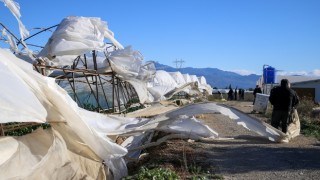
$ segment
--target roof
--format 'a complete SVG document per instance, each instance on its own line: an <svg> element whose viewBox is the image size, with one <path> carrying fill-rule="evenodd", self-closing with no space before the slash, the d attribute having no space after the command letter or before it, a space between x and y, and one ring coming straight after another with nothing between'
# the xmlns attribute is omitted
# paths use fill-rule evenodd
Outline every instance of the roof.
<svg viewBox="0 0 320 180"><path fill-rule="evenodd" d="M276 82L277 83L281 83L279 82L283 79L288 79L291 84L301 82L303 82L315 80L319 80L320 78L319 76L307 76L297 75L285 76L281 75L277 75Z"/></svg>
<svg viewBox="0 0 320 180"><path fill-rule="evenodd" d="M307 81L303 81L292 83L290 84L293 85L298 85L303 84L314 83L318 83L316 82L320 83L320 79L318 76L318 79L311 80Z"/></svg>

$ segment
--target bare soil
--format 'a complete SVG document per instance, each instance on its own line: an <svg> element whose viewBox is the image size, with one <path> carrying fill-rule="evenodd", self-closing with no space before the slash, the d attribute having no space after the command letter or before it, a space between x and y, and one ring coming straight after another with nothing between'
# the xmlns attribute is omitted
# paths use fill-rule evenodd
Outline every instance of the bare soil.
<svg viewBox="0 0 320 180"><path fill-rule="evenodd" d="M149 168L158 167L164 167L169 168L179 173L181 179L190 179L196 175L200 175L210 174L209 179L291 179L320 179L320 143L317 139L300 135L292 140L288 143L275 143L270 141L265 138L238 125L231 119L221 114L203 114L198 116L207 125L219 133L219 137L225 138L208 143L180 140L170 140L158 146L147 149L143 152L149 154L138 162L128 163L129 173L131 174L137 171L141 166L145 166ZM248 115L259 119L268 123L269 120L260 114L252 113L252 103L243 101L228 101L223 104L237 109ZM156 136L163 136L163 134L159 134Z"/></svg>

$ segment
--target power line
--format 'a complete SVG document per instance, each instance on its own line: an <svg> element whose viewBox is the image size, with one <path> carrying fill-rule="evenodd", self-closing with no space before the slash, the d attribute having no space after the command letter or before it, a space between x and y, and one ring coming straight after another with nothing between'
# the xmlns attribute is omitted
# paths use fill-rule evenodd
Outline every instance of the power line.
<svg viewBox="0 0 320 180"><path fill-rule="evenodd" d="M177 60L173 61L175 64L176 65L176 69L181 69L182 68L182 64L186 62L185 61L181 59L179 60L175 59Z"/></svg>

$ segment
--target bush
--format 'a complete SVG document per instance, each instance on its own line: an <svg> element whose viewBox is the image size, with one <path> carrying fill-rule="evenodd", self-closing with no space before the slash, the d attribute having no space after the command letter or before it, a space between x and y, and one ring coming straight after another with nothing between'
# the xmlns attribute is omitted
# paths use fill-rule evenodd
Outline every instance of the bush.
<svg viewBox="0 0 320 180"><path fill-rule="evenodd" d="M299 104L297 110L299 114L301 125L301 133L307 136L312 136L318 138L316 139L320 139L320 122L319 118L315 117L312 117L312 109L317 106L314 102L314 101L308 98L302 97Z"/></svg>
<svg viewBox="0 0 320 180"><path fill-rule="evenodd" d="M297 112L298 111L300 116L305 116L309 117L311 116L312 108L314 108L316 105L313 100L312 100L309 98L304 97L300 99L300 102L297 108Z"/></svg>
<svg viewBox="0 0 320 180"><path fill-rule="evenodd" d="M315 121L307 117L301 117L301 130L302 134L305 134L307 136L312 136L318 138L316 139L320 139L320 125L319 121Z"/></svg>
<svg viewBox="0 0 320 180"><path fill-rule="evenodd" d="M169 169L161 168L159 168L149 169L145 167L141 167L138 173L138 174L132 176L128 176L122 179L124 180L128 180L132 179L143 180L149 179L158 180L177 180L181 178L174 172Z"/></svg>

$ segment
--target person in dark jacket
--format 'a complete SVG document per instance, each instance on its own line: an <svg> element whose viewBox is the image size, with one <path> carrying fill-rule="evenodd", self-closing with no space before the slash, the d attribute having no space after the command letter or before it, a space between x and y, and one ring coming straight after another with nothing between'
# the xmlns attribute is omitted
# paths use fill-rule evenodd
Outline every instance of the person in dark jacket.
<svg viewBox="0 0 320 180"><path fill-rule="evenodd" d="M262 91L260 87L258 86L260 85L256 85L256 87L253 92L254 97L253 104L254 105L256 97L257 92L258 93L262 93Z"/></svg>
<svg viewBox="0 0 320 180"><path fill-rule="evenodd" d="M294 90L291 89L289 81L286 79L282 79L281 81L281 85L273 88L272 89L270 93L269 100L273 107L271 122L272 126L278 129L281 124L282 133L287 133L288 126L289 122L289 116L291 113L293 108L295 108L299 103L299 98Z"/></svg>
<svg viewBox="0 0 320 180"><path fill-rule="evenodd" d="M228 96L228 100L233 100L234 98L234 93L232 89L233 88L229 88Z"/></svg>

